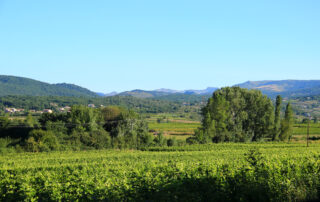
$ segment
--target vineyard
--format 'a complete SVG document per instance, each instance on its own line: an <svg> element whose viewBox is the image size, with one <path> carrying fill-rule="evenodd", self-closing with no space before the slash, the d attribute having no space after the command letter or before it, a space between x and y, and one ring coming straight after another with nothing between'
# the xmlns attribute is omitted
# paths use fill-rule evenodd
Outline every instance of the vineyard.
<svg viewBox="0 0 320 202"><path fill-rule="evenodd" d="M320 145L314 143L307 149L304 144L293 143L289 144L279 143L254 143L246 144L225 143L221 144L193 145L181 147L159 147L147 148L143 151L123 150L111 150L66 152L7 154L0 157L0 201L72 201L76 200L83 201L127 201L287 201L316 200L320 198Z"/></svg>

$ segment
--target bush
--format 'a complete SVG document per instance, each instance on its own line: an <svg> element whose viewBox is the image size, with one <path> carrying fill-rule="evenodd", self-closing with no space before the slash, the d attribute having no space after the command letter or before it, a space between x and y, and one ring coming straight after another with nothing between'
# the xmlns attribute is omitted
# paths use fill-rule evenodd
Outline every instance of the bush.
<svg viewBox="0 0 320 202"><path fill-rule="evenodd" d="M158 133L156 139L155 137L154 141L157 146L165 146L167 142L165 137L164 136L162 132L160 133Z"/></svg>
<svg viewBox="0 0 320 202"><path fill-rule="evenodd" d="M196 137L189 137L186 139L186 143L190 145L193 144L198 144L199 143Z"/></svg>
<svg viewBox="0 0 320 202"><path fill-rule="evenodd" d="M36 130L32 130L29 134L29 136L27 140L26 141L26 147L27 151L34 152L51 151L55 150L59 150L59 143L57 138L53 133L52 131Z"/></svg>
<svg viewBox="0 0 320 202"><path fill-rule="evenodd" d="M167 146L177 146L177 142L176 138L173 137L173 138L168 139L167 142Z"/></svg>
<svg viewBox="0 0 320 202"><path fill-rule="evenodd" d="M98 130L90 132L90 134L92 138L92 146L96 149L104 149L111 148L111 138L109 134L109 133L102 129L101 129L99 130Z"/></svg>

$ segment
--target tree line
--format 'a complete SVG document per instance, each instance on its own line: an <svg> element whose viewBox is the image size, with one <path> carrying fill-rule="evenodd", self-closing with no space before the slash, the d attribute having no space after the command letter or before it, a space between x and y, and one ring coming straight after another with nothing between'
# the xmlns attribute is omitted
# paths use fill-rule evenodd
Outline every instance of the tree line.
<svg viewBox="0 0 320 202"><path fill-rule="evenodd" d="M77 97L55 96L26 96L13 95L7 96L0 97L0 108L8 107L21 108L28 110L39 110L48 109L57 110L55 106L65 107L63 106L82 105L94 104L97 106L103 105L106 106L114 105L121 106L125 108L133 110L140 113L165 113L163 112L173 113L178 111L182 108L181 103L176 102L172 102L164 100L144 99L137 98L130 96L123 96L101 97L94 98L86 97Z"/></svg>
<svg viewBox="0 0 320 202"><path fill-rule="evenodd" d="M91 108L81 105L73 105L69 113L45 113L37 120L29 113L25 120L11 120L7 117L0 117L0 147L5 138L10 138L14 140L10 142L9 146L14 146L19 149L35 152L57 150L66 150L70 149L75 150L89 149L124 148L132 149L153 146L170 146L187 143L191 144L196 143L242 142L266 140L275 141L291 141L293 130L293 112L290 102L288 103L284 114L284 118L281 117L281 110L282 98L278 96L274 105L270 99L257 90L249 90L236 87L227 87L216 91L208 101L207 105L202 108L202 120L201 127L195 131L195 135L184 142L179 142L175 139L166 139L161 133L156 136L149 132L148 124L138 113L119 106L111 106L100 108Z"/></svg>
<svg viewBox="0 0 320 202"><path fill-rule="evenodd" d="M40 118L36 119L29 114L24 121L11 120L7 117L0 117L0 147L5 138L10 138L10 142L7 146L15 147L17 150L35 152L61 150L80 150L117 148L118 149L134 149L152 146L173 146L177 143L175 139L167 139L161 134L154 136L149 130L147 122L142 119L139 114L131 110L116 106L110 106L97 109L91 108L81 105L74 105L68 113L43 113Z"/></svg>

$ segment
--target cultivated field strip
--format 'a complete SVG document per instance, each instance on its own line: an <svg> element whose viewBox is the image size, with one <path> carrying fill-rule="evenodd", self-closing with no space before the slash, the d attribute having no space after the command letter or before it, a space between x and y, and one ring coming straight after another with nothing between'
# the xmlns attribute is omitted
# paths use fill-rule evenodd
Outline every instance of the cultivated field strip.
<svg viewBox="0 0 320 202"><path fill-rule="evenodd" d="M317 188L320 184L320 145L314 143L308 148L303 144L265 143L254 143L242 144L230 143L224 144L195 145L180 147L169 147L149 148L150 151L117 150L35 153L9 154L0 156L0 201L7 201L104 201L201 201L223 201L246 200L252 197L257 201L261 195L266 199L281 201L317 199Z"/></svg>

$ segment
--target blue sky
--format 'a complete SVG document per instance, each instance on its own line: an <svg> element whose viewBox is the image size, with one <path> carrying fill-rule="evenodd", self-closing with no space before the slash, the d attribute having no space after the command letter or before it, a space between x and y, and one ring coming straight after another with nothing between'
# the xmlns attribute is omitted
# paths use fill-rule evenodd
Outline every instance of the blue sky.
<svg viewBox="0 0 320 202"><path fill-rule="evenodd" d="M302 0L230 1L191 1L185 0L137 1L133 0L105 1L57 0L53 1L19 0L0 0L0 74L27 77L51 83L67 82L79 85L98 92L122 91L126 90L167 88L178 89L201 89L211 86L221 87L251 80L310 79L320 79L320 0Z"/></svg>

